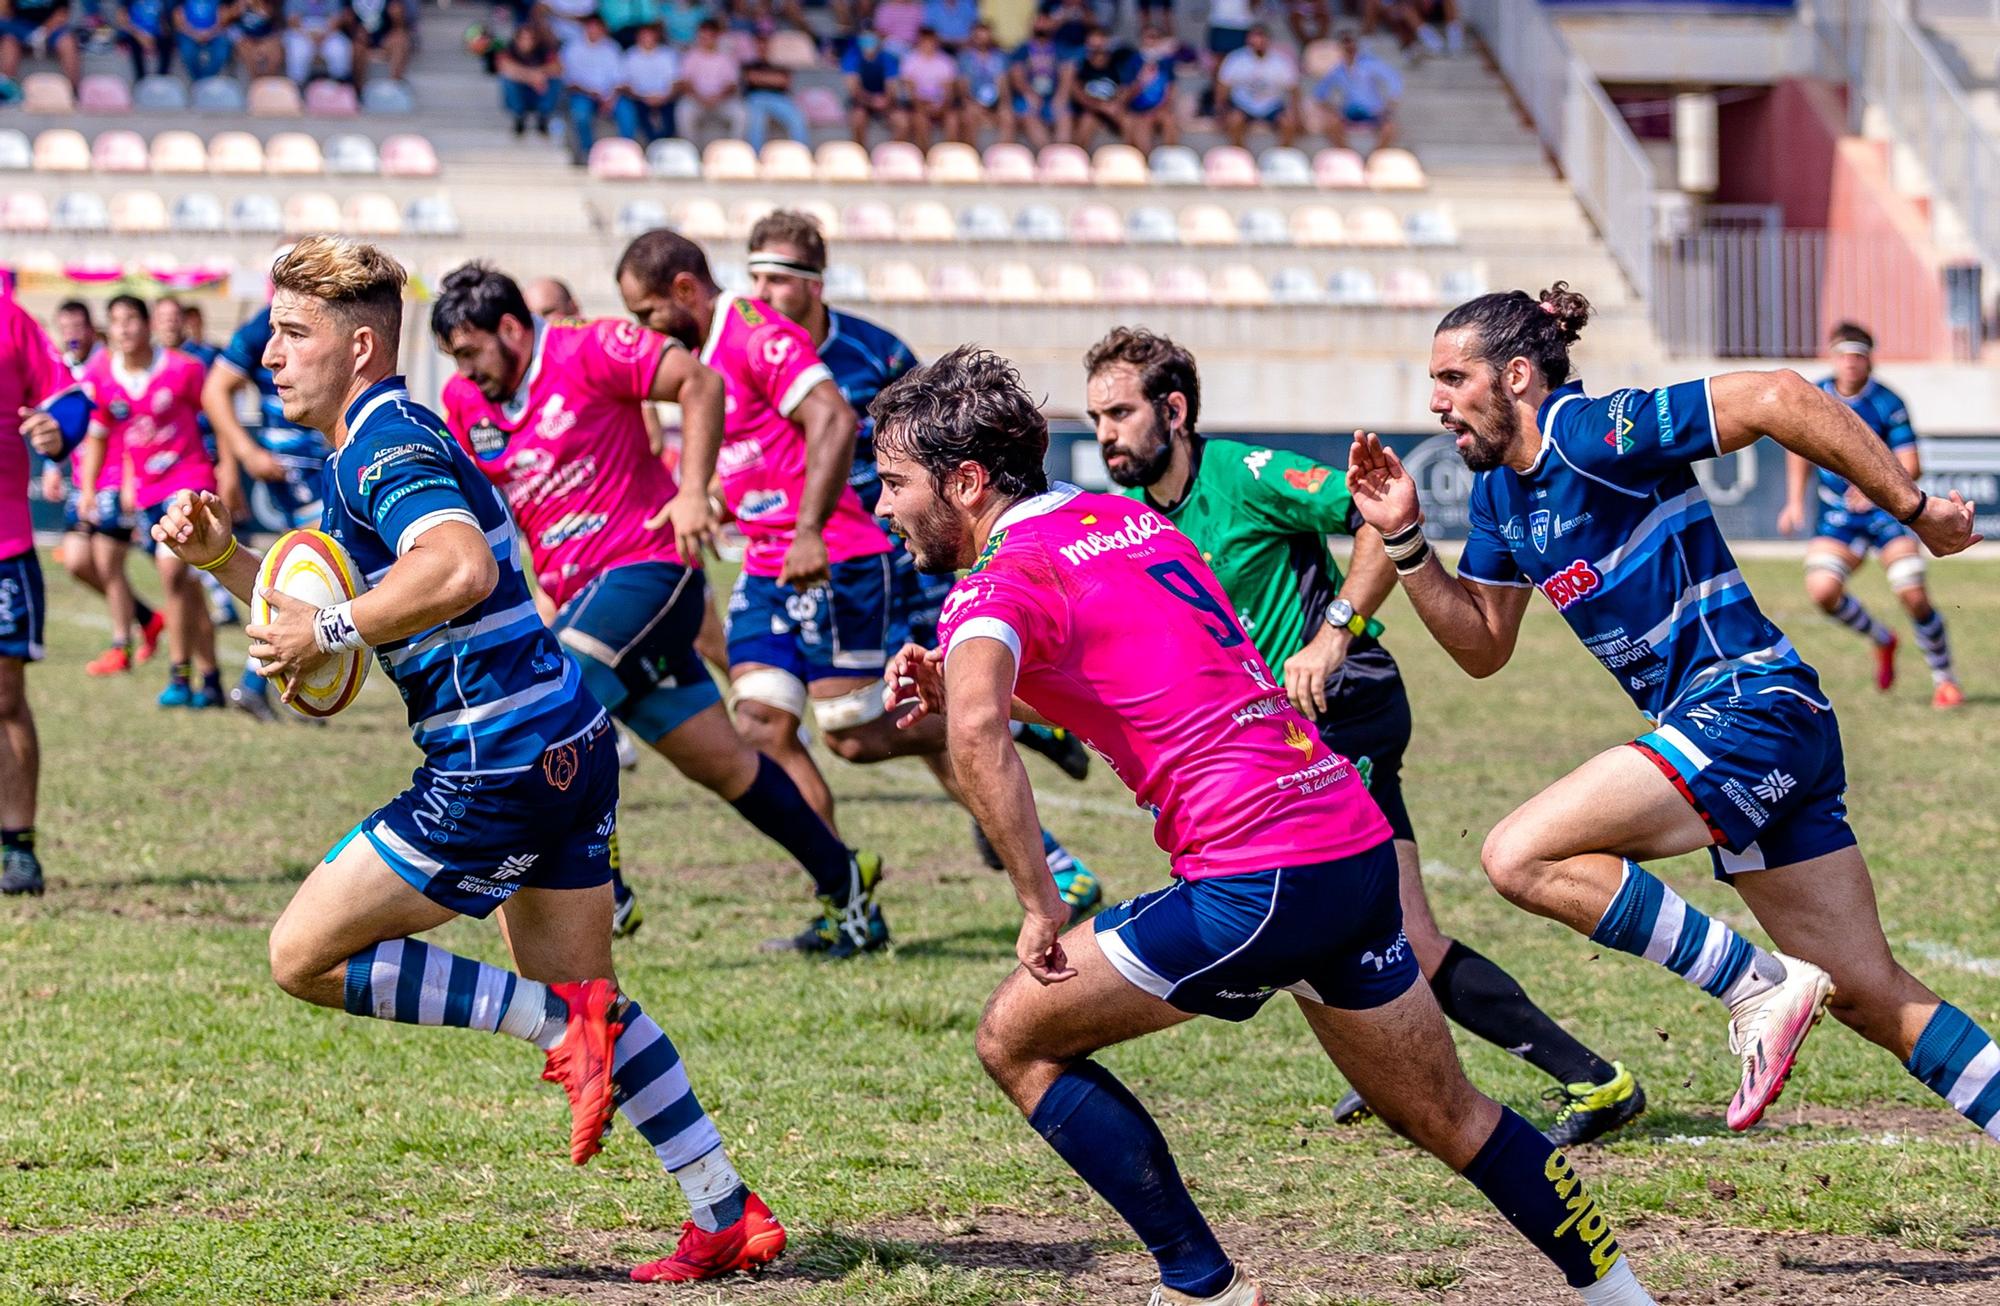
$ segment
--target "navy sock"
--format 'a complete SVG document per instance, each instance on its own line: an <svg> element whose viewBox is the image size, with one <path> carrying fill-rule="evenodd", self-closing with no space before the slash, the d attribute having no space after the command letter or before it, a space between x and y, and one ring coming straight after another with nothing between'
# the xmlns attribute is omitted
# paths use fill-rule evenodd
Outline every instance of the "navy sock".
<svg viewBox="0 0 2000 1306"><path fill-rule="evenodd" d="M1501 1121L1463 1175L1564 1274L1570 1286L1581 1288L1593 1284L1613 1269L1622 1255L1607 1216L1572 1167L1567 1157L1514 1111L1503 1107Z"/></svg>
<svg viewBox="0 0 2000 1306"><path fill-rule="evenodd" d="M1162 1282L1169 1288L1197 1297L1212 1296L1225 1288L1234 1276L1234 1268L1184 1186L1163 1136L1145 1109L1115 1077L1091 1060L1078 1061L1050 1087L1029 1118L1030 1123L1091 1187L1127 1221L1159 1263Z"/></svg>
<svg viewBox="0 0 2000 1306"><path fill-rule="evenodd" d="M9 848L21 848L32 852L35 846L35 832L33 826L0 830L0 847Z"/></svg>
<svg viewBox="0 0 2000 1306"><path fill-rule="evenodd" d="M142 629L150 624L156 614L154 609L135 596L134 603L135 623Z"/></svg>
<svg viewBox="0 0 2000 1306"><path fill-rule="evenodd" d="M1602 1084L1616 1077L1618 1071L1566 1032L1528 998L1518 981L1496 964L1459 941L1453 941L1429 985L1446 1015L1465 1029L1517 1055L1566 1085L1579 1083Z"/></svg>
<svg viewBox="0 0 2000 1306"><path fill-rule="evenodd" d="M748 789L730 803L747 822L786 849L810 875L818 893L830 897L837 906L845 906L851 889L850 852L800 794L792 780L776 762L759 753L757 775Z"/></svg>

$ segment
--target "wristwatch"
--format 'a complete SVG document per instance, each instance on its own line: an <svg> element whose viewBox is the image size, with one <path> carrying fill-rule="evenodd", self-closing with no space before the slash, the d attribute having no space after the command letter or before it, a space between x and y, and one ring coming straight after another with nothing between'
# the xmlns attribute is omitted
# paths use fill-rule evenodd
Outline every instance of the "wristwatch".
<svg viewBox="0 0 2000 1306"><path fill-rule="evenodd" d="M1325 615L1326 624L1345 628L1357 636L1379 637L1385 628L1382 623L1372 618L1364 618L1358 615L1350 601L1337 597L1328 604Z"/></svg>

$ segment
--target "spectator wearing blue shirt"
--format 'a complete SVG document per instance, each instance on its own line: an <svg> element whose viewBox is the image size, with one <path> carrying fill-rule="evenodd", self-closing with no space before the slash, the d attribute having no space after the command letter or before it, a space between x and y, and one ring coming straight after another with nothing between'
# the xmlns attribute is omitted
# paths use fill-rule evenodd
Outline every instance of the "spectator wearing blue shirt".
<svg viewBox="0 0 2000 1306"><path fill-rule="evenodd" d="M1013 142L1015 136L1014 97L1011 85L1011 64L1008 54L997 45L990 25L982 21L975 25L965 46L959 51L961 132L964 139L977 146L982 131L992 129L995 141Z"/></svg>
<svg viewBox="0 0 2000 1306"><path fill-rule="evenodd" d="M1009 60L1015 115L1030 144L1039 149L1048 144L1062 125L1061 101L1059 94L1065 62L1055 42L1056 23L1051 15L1038 14L1034 20L1030 38L1014 51Z"/></svg>
<svg viewBox="0 0 2000 1306"><path fill-rule="evenodd" d="M1326 133L1333 147L1347 147L1349 127L1361 127L1375 132L1374 149L1393 146L1397 135L1396 111L1403 91L1402 78L1385 60L1361 46L1355 30L1345 28L1338 38L1343 61L1331 68L1314 87L1313 98L1323 107Z"/></svg>
<svg viewBox="0 0 2000 1306"><path fill-rule="evenodd" d="M230 25L236 21L240 6L231 0L180 0L173 12L174 43L183 69L189 78L197 80L221 74L227 67L231 52Z"/></svg>
<svg viewBox="0 0 2000 1306"><path fill-rule="evenodd" d="M1196 62L1198 56L1175 36L1170 20L1147 19L1139 48L1129 55L1129 96L1125 105L1125 132L1127 141L1143 153L1149 153L1155 144L1178 144L1180 139L1180 125L1174 89L1179 70Z"/></svg>
<svg viewBox="0 0 2000 1306"><path fill-rule="evenodd" d="M624 77L623 51L609 35L605 20L594 12L582 19L583 38L566 45L560 53L565 90L565 109L570 126L572 162L580 166L586 163L595 139L598 119L612 115Z"/></svg>
<svg viewBox="0 0 2000 1306"><path fill-rule="evenodd" d="M924 25L936 33L941 43L949 50L957 52L971 39L973 31L981 22L979 0L924 0Z"/></svg>
<svg viewBox="0 0 2000 1306"><path fill-rule="evenodd" d="M77 0L72 26L59 30L51 41L51 48L67 39L73 50L115 43L130 56L133 80L144 77L149 56L159 72L167 71L172 51L171 43L161 39L166 19L166 0L130 0L130 4L115 0ZM67 72L69 60L63 60Z"/></svg>
<svg viewBox="0 0 2000 1306"><path fill-rule="evenodd" d="M878 120L885 125L891 139L906 139L908 135L907 95L902 83L900 62L896 55L886 48L879 32L869 29L858 34L842 63L848 98L850 130L855 141L866 146L869 126Z"/></svg>

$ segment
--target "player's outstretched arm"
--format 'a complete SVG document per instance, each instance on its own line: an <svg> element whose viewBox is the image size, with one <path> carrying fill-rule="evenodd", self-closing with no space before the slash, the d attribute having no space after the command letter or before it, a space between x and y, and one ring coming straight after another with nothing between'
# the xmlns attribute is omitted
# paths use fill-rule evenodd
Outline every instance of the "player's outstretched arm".
<svg viewBox="0 0 2000 1306"><path fill-rule="evenodd" d="M249 602L262 556L256 550L240 546L233 537L231 512L219 495L210 492L185 490L176 494L168 503L161 521L152 528L152 539L189 564L212 574L237 600Z"/></svg>
<svg viewBox="0 0 2000 1306"><path fill-rule="evenodd" d="M800 426L807 448L805 476L794 541L781 566L780 582L803 588L828 582L830 575L823 532L844 491L854 455L857 424L854 412L831 378L818 383L788 416Z"/></svg>
<svg viewBox="0 0 2000 1306"><path fill-rule="evenodd" d="M1708 383L1718 451L1732 452L1768 435L1790 451L1849 480L1865 497L1911 527L1934 554L1942 556L1963 551L1981 539L1973 530L1974 510L1956 491L1946 500L1923 493L1897 456L1848 405L1787 368L1768 372L1739 372L1712 377Z"/></svg>
<svg viewBox="0 0 2000 1306"><path fill-rule="evenodd" d="M662 356L649 397L654 401L679 403L682 410L682 451L679 466L679 487L675 499L667 507L667 521L671 524L679 551L690 565L696 564L703 549L713 551L718 524L711 510L707 486L714 473L723 437L726 392L722 376L684 348L669 348Z"/></svg>

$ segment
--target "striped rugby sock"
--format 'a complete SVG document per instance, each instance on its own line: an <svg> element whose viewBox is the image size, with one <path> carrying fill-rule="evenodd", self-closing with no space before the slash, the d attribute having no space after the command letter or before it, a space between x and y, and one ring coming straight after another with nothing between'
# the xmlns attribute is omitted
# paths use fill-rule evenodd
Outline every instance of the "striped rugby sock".
<svg viewBox="0 0 2000 1306"><path fill-rule="evenodd" d="M459 956L434 945L408 938L378 943L348 959L344 1007L349 1014L418 1025L459 1027L513 1035L547 1050L559 1042L566 1028L567 1006L543 984L490 965Z"/></svg>
<svg viewBox="0 0 2000 1306"><path fill-rule="evenodd" d="M1991 1037L1960 1010L1942 1001L1916 1044L1906 1064L1908 1071L1989 1135L2000 1140L2000 1051Z"/></svg>
<svg viewBox="0 0 2000 1306"><path fill-rule="evenodd" d="M1880 622L1851 594L1843 594L1840 603L1828 615L1833 619L1878 644L1887 644L1893 635L1888 627Z"/></svg>
<svg viewBox="0 0 2000 1306"><path fill-rule="evenodd" d="M692 1090L679 1051L658 1025L628 998L621 1018L625 1027L614 1048L612 1076L619 1111L650 1145L663 1166L681 1185L699 1226L712 1231L741 1219L743 1196L748 1195L723 1152L721 1135Z"/></svg>
<svg viewBox="0 0 2000 1306"><path fill-rule="evenodd" d="M1928 617L1914 621L1916 641L1935 682L1940 683L1954 679L1950 648L1944 620L1934 609Z"/></svg>
<svg viewBox="0 0 2000 1306"><path fill-rule="evenodd" d="M1706 916L1647 871L1627 859L1620 889L1591 936L1596 943L1659 963L1729 1005L1773 988L1785 973L1782 963L1746 940L1727 925Z"/></svg>

